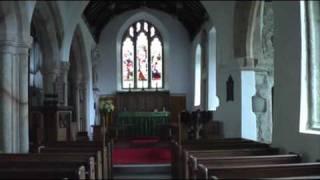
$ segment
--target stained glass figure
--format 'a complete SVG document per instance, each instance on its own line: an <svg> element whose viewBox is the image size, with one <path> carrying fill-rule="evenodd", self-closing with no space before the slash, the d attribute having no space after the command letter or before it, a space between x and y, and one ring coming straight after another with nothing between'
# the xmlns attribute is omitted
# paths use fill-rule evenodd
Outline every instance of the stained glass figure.
<svg viewBox="0 0 320 180"><path fill-rule="evenodd" d="M123 88L130 88L134 86L134 48L133 43L131 39L127 37L123 43L122 50L122 80Z"/></svg>
<svg viewBox="0 0 320 180"><path fill-rule="evenodd" d="M142 32L138 35L137 40L137 46L136 53L137 51L136 59L137 63L136 67L137 71L137 87L139 88L143 88L141 87L147 88L148 86L148 41L147 37L145 33Z"/></svg>
<svg viewBox="0 0 320 180"><path fill-rule="evenodd" d="M162 73L163 75L162 66L163 68L162 61L163 59L162 54L162 45L159 39L160 38L154 38L151 43L151 71L152 69L151 75L152 79L151 80L151 87L154 88L162 88Z"/></svg>

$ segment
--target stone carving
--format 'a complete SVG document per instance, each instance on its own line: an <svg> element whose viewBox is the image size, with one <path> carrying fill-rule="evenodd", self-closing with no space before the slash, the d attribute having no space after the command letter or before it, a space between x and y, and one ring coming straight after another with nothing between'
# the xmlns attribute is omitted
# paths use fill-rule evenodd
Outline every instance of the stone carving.
<svg viewBox="0 0 320 180"><path fill-rule="evenodd" d="M95 46L96 47L93 47L91 52L92 66L92 76L93 86L95 89L97 84L98 78L98 74L96 69L97 67L97 65L99 61L100 55L99 49Z"/></svg>
<svg viewBox="0 0 320 180"><path fill-rule="evenodd" d="M267 143L271 143L272 137L272 85L273 81L271 81L272 78L268 72L264 71L260 72L256 72L256 92L255 96L252 97L252 108L254 113L255 113L257 120L257 128L258 136L257 136L259 141Z"/></svg>
<svg viewBox="0 0 320 180"><path fill-rule="evenodd" d="M272 69L274 58L274 49L273 45L274 25L274 16L271 2L265 2L264 5L263 12L262 33L262 48L263 56L262 54L261 64L265 66L270 72L270 70L273 71L273 67Z"/></svg>
<svg viewBox="0 0 320 180"><path fill-rule="evenodd" d="M258 63L256 67L254 67L255 71L256 80L256 94L252 98L252 110L256 116L257 132L257 136L259 141L267 143L271 143L272 139L272 90L274 79L273 75L274 67L274 49L273 45L274 23L274 18L272 6L272 2L265 2L260 4L263 6L261 15L262 17L256 19L262 19L261 26L261 48L261 53L258 58Z"/></svg>

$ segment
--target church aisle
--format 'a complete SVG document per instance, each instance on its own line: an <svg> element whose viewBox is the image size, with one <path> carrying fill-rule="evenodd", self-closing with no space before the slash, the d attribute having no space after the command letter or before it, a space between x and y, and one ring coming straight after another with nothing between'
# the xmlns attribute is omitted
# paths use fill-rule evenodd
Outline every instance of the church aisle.
<svg viewBox="0 0 320 180"><path fill-rule="evenodd" d="M125 165L113 165L113 178L116 179L171 179L171 164L129 164Z"/></svg>
<svg viewBox="0 0 320 180"><path fill-rule="evenodd" d="M137 138L119 141L114 145L112 158L113 166L113 178L116 179L171 179L171 152L169 142L165 141L160 141L160 139L156 137L144 137L142 138Z"/></svg>

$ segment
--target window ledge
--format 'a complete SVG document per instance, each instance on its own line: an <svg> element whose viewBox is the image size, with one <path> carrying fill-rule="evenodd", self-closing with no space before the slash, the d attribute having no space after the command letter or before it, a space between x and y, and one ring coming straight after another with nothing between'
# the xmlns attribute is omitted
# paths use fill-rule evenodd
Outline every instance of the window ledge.
<svg viewBox="0 0 320 180"><path fill-rule="evenodd" d="M301 130L300 133L307 134L320 135L320 128L319 130L309 129L303 129L305 130Z"/></svg>

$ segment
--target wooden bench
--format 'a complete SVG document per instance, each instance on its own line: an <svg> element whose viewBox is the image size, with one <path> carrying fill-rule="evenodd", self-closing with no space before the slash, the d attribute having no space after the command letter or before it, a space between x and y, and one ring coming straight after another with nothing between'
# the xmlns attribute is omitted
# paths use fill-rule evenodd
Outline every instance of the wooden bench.
<svg viewBox="0 0 320 180"><path fill-rule="evenodd" d="M85 172L85 168L86 167L82 166L76 169L74 168L64 168L66 167L60 168L37 167L27 168L26 167L18 168L6 167L0 168L0 178L3 179L55 179L86 179Z"/></svg>
<svg viewBox="0 0 320 180"><path fill-rule="evenodd" d="M192 155L190 156L189 167L190 178L196 179L197 176L198 164L201 164L207 167L208 166L221 166L248 165L269 164L281 164L296 163L300 163L301 159L300 155L296 154L287 154L283 155L271 155L249 156L232 156L212 157L213 156L207 157L203 157L199 158Z"/></svg>
<svg viewBox="0 0 320 180"><path fill-rule="evenodd" d="M286 177L284 178L293 177L303 177L303 176L307 177L320 176L320 163L300 163L282 164L260 165L253 165L231 166L206 166L202 164L199 164L199 179L207 179L211 176L216 179L241 179L248 178L252 179L263 178L277 178Z"/></svg>
<svg viewBox="0 0 320 180"><path fill-rule="evenodd" d="M245 156L254 155L252 156L261 155L272 155L279 154L279 149L277 148L272 148L268 147L270 148L249 148L237 149L239 148L231 149L222 149L202 150L189 150L185 151L184 157L182 161L182 169L183 177L189 177L188 166L189 159L191 155L192 155L198 158L218 157L221 156Z"/></svg>
<svg viewBox="0 0 320 180"><path fill-rule="evenodd" d="M69 156L85 153L91 153L91 155L95 157L96 161L96 167L95 165L96 170L97 174L96 172L98 178L102 178L104 177L103 166L102 152L98 149L94 147L80 147L82 148L76 147L46 147L41 149L39 154L45 154L49 155L58 154L63 154L63 156Z"/></svg>
<svg viewBox="0 0 320 180"><path fill-rule="evenodd" d="M103 146L103 143L99 141L81 141L63 142L56 142L48 144L47 147L80 147L78 148L87 147L95 147L101 150L102 154L103 175L104 178L111 178L112 162L112 154L113 142L112 140L105 143L105 146Z"/></svg>
<svg viewBox="0 0 320 180"><path fill-rule="evenodd" d="M100 150L101 150L102 154L101 153L102 159L103 177L106 178L111 178L112 162L112 141L107 142L105 146L106 147L103 147L102 142L90 141L75 141L71 142L56 142L48 144L44 147L57 148L65 148L69 147L74 148L78 147L80 149L81 147L81 149L85 147L94 147Z"/></svg>
<svg viewBox="0 0 320 180"><path fill-rule="evenodd" d="M95 163L94 155L93 153L87 154L89 153L84 153L78 154L80 153L70 155L68 154L61 153L59 154L1 154L0 157L0 167L32 167L40 165L40 167L50 167L54 168L59 167L65 167L67 168L71 166L84 166L86 171L87 177L89 179L94 179L96 178Z"/></svg>
<svg viewBox="0 0 320 180"><path fill-rule="evenodd" d="M255 148L269 148L269 145L249 140L239 139L218 139L215 141L211 141L211 143L210 144L201 142L197 143L193 143L180 146L176 143L173 146L172 155L173 153L172 163L172 167L173 175L181 177L181 176L186 177L188 177L188 169L187 171L188 165L187 166L188 159L188 155L189 151L200 151L224 149L239 149L244 148L248 149ZM178 172L178 175L174 174L174 172Z"/></svg>

